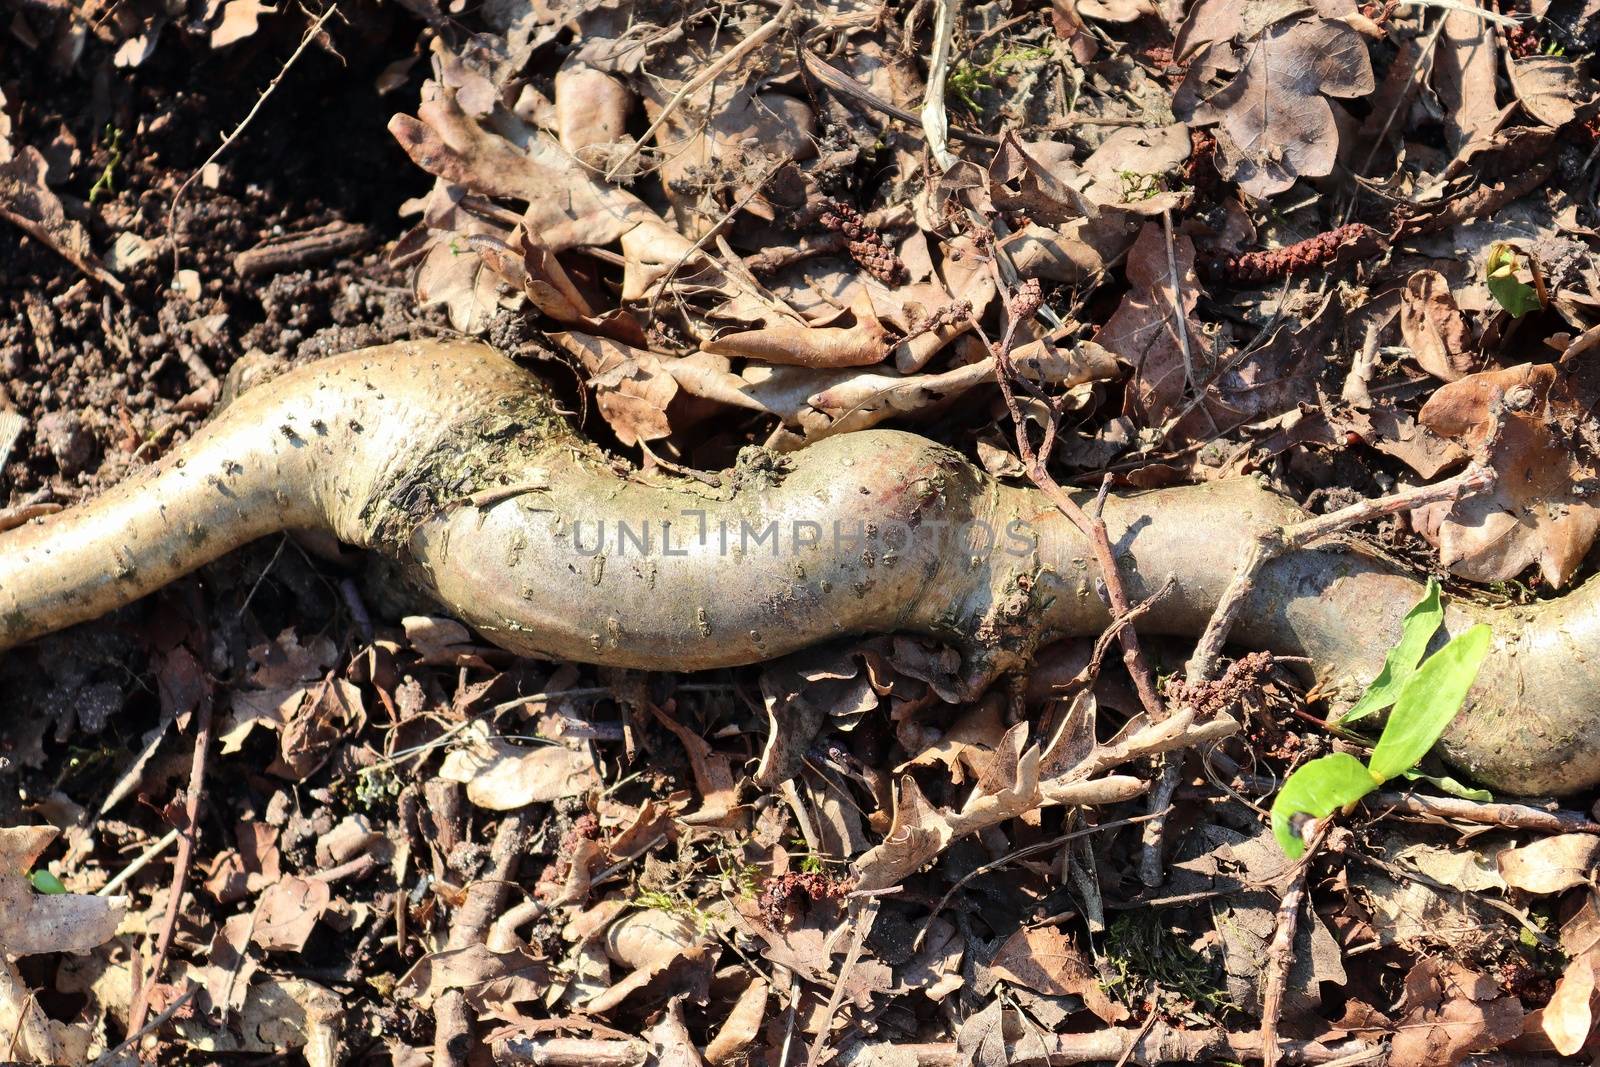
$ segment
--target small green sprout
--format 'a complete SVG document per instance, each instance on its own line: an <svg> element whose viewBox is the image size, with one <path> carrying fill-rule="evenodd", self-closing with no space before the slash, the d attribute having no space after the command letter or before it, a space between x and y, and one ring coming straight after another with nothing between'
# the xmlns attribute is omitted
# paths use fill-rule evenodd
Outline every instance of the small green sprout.
<svg viewBox="0 0 1600 1067"><path fill-rule="evenodd" d="M54 875L46 870L40 869L32 872L29 876L30 881L36 891L46 895L65 895L68 891L64 884Z"/></svg>
<svg viewBox="0 0 1600 1067"><path fill-rule="evenodd" d="M103 141L107 148L108 160L99 176L90 189L87 198L91 206L103 195L114 195L116 190L114 185L115 171L124 159L120 144L123 132L121 128L107 124L103 136Z"/></svg>
<svg viewBox="0 0 1600 1067"><path fill-rule="evenodd" d="M1486 284L1492 298L1514 318L1519 318L1526 313L1542 309L1545 304L1536 272L1534 286L1521 280L1519 273L1525 265L1533 274L1532 262L1507 242L1497 242L1490 247L1485 263Z"/></svg>
<svg viewBox="0 0 1600 1067"><path fill-rule="evenodd" d="M958 102L975 114L983 110L977 99L978 93L994 88L992 80L1025 63L1048 58L1052 53L1046 48L1024 47L997 53L986 62L977 63L964 59L957 61L952 67L947 78L947 93L954 96Z"/></svg>
<svg viewBox="0 0 1600 1067"><path fill-rule="evenodd" d="M1320 819L1352 807L1357 801L1393 778L1410 775L1458 713L1489 649L1490 627L1480 624L1457 636L1424 661L1423 653L1443 620L1437 584L1431 582L1421 602L1406 616L1400 640L1386 658L1384 669L1343 722L1393 707L1367 765L1348 753L1336 753L1307 762L1292 773L1275 799L1271 814L1273 831L1282 849L1293 859L1306 851L1301 829L1308 817Z"/></svg>

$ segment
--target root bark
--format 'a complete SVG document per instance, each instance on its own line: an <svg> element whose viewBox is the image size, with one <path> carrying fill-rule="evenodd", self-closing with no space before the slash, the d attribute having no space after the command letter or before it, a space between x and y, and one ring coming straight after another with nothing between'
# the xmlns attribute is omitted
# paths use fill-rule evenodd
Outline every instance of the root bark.
<svg viewBox="0 0 1600 1067"><path fill-rule="evenodd" d="M748 449L721 489L621 468L573 433L537 378L481 344L418 342L365 350L306 366L247 394L163 462L95 500L0 534L0 649L123 606L250 540L281 529L320 529L400 561L418 585L491 640L515 652L635 668L692 670L759 662L841 634L901 631L934 635L962 646L972 666L972 684L1024 661L1046 639L1099 633L1110 621L1097 594L1092 547L1037 491L999 485L953 451L911 434L879 429L829 438L791 457ZM1459 768L1498 789L1522 794L1570 792L1600 782L1600 668L1589 654L1600 636L1600 586L1592 582L1560 599L1533 607L1451 604L1448 633L1487 621L1496 635L1490 659L1441 751ZM1311 659L1324 692L1353 697L1376 671L1422 587L1415 578L1349 544L1328 544L1282 556L1264 569L1233 633L1237 642ZM1171 577L1176 584L1137 628L1146 633L1200 635L1255 530L1305 519L1298 507L1247 479L1111 497L1104 512L1130 598L1141 601Z"/></svg>

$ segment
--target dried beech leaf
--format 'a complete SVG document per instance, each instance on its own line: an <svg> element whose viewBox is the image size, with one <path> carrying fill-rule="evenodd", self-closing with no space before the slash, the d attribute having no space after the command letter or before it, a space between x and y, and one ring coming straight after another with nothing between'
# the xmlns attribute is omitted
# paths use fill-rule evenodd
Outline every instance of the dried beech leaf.
<svg viewBox="0 0 1600 1067"><path fill-rule="evenodd" d="M1600 531L1600 511L1584 488L1596 473L1578 454L1571 433L1591 422L1587 405L1573 395L1574 387L1557 366L1528 364L1503 370L1480 372L1441 387L1420 410L1419 422L1433 432L1462 444L1497 473L1493 491L1419 512L1418 528L1433 532L1444 564L1456 575L1483 582L1510 580L1535 563L1551 586L1560 588L1573 575Z"/></svg>
<svg viewBox="0 0 1600 1067"><path fill-rule="evenodd" d="M663 967L699 942L700 937L693 923L685 916L655 908L631 912L608 927L604 942L608 956L616 962L633 969Z"/></svg>
<svg viewBox="0 0 1600 1067"><path fill-rule="evenodd" d="M758 1035L765 1018L769 992L768 982L757 976L743 991L716 1033L707 1044L704 1051L706 1062L714 1067L736 1062L753 1043Z"/></svg>
<svg viewBox="0 0 1600 1067"><path fill-rule="evenodd" d="M1412 274L1402 295L1399 316L1402 337L1423 370L1446 382L1455 381L1472 371L1476 362L1471 331L1444 277L1436 271L1426 270Z"/></svg>
<svg viewBox="0 0 1600 1067"><path fill-rule="evenodd" d="M1333 172L1340 136L1331 106L1324 97L1360 97L1374 92L1375 81L1366 43L1357 32L1341 22L1303 15L1270 24L1246 43L1236 76L1194 111L1193 123L1201 125L1217 124L1218 170L1252 196L1263 197L1288 189L1299 177L1318 177Z"/></svg>
<svg viewBox="0 0 1600 1067"><path fill-rule="evenodd" d="M1055 996L1073 995L1082 997L1086 1006L1106 1024L1115 1024L1127 1018L1129 1010L1111 999L1100 984L1099 976L1070 938L1058 925L1020 929L1002 944L990 965L997 974L1029 989Z"/></svg>
<svg viewBox="0 0 1600 1067"><path fill-rule="evenodd" d="M1497 860L1501 875L1510 886L1535 894L1550 894L1587 884L1600 856L1600 836L1574 833L1550 836L1521 847L1507 849L1499 853Z"/></svg>
<svg viewBox="0 0 1600 1067"><path fill-rule="evenodd" d="M479 720L468 730L468 743L449 752L440 767L440 778L466 784L468 799L477 806L498 811L514 810L536 802L547 802L583 794L600 786L600 778L587 754L558 745L516 746L501 738L490 736L488 727Z"/></svg>
<svg viewBox="0 0 1600 1067"><path fill-rule="evenodd" d="M0 957L15 957L52 952L86 952L114 936L126 908L126 897L98 897L70 893L44 894L36 893L27 876L38 857L59 832L54 826L0 827Z"/></svg>
<svg viewBox="0 0 1600 1067"><path fill-rule="evenodd" d="M1445 11L1442 36L1437 46L1433 75L1434 89L1445 112L1445 125L1448 144L1456 151L1478 138L1491 135L1501 119L1496 97L1497 60L1494 25L1470 10Z"/></svg>
<svg viewBox="0 0 1600 1067"><path fill-rule="evenodd" d="M1562 1056L1576 1056L1588 1041L1594 1025L1592 1004L1596 988L1596 956L1592 953L1583 953L1569 962L1540 1016L1541 1029Z"/></svg>
<svg viewBox="0 0 1600 1067"><path fill-rule="evenodd" d="M1533 55L1510 62L1513 87L1519 103L1537 122L1552 128L1559 128L1577 119L1593 117L1600 102L1600 84L1588 75L1583 64L1575 59L1563 56Z"/></svg>

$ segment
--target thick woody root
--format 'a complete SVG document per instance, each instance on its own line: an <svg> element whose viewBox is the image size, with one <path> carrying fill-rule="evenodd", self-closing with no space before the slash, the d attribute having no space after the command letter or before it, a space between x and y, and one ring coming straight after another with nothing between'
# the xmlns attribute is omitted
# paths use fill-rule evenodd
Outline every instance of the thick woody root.
<svg viewBox="0 0 1600 1067"><path fill-rule="evenodd" d="M968 652L974 687L1053 637L1097 634L1108 624L1088 544L1036 491L1001 486L953 451L911 434L876 430L829 438L791 457L748 449L721 490L658 475L628 473L572 433L537 378L481 344L427 342L368 349L301 368L244 396L162 463L94 501L0 533L0 649L99 616L259 536L289 528L321 529L400 561L413 582L489 639L515 652L643 669L693 670L758 662L846 633L917 632L949 640ZM1442 743L1445 756L1477 778L1510 793L1566 793L1600 781L1600 604L1593 584L1539 607L1454 605L1446 623L1451 634L1480 621L1493 626L1496 645L1463 714ZM1284 555L1263 570L1234 634L1239 642L1313 660L1324 692L1350 697L1375 673L1421 583L1352 547L1332 546ZM1193 636L1202 632L1252 531L1305 518L1298 508L1247 479L1111 498L1104 512L1130 597L1143 600L1171 577L1176 585L1139 625L1146 632Z"/></svg>

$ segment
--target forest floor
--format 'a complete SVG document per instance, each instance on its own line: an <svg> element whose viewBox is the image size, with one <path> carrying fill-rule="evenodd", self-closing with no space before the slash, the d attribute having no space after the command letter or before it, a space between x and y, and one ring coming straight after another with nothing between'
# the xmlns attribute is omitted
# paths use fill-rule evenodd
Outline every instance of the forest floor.
<svg viewBox="0 0 1600 1067"><path fill-rule="evenodd" d="M1319 514L1448 479L1475 461L1499 476L1490 492L1384 514L1344 533L1462 597L1536 605L1592 577L1600 392L1586 370L1599 336L1600 2L1097 0L452 3L343 0L316 9L243 0L0 0L0 530L87 499L167 454L242 390L300 363L388 340L478 335L542 371L594 440L633 464L716 473L752 443L783 451L878 424L917 431L959 450L1000 480L1136 490L1249 475ZM1326 828L1307 858L1286 857L1267 812L1285 776L1318 756L1371 750L1371 729L1341 725L1304 666L1245 649L1184 676L1195 642L1153 638L1125 659L1061 641L975 702L956 699L957 652L904 635L857 637L766 665L697 674L649 674L516 658L421 604L397 607L379 568L332 543L288 534L259 542L116 614L1 655L0 1059L29 1063L749 1064L1386 1063L1399 1067L1595 1062L1592 1011L1600 969L1597 796L1493 796L1432 758ZM1157 796L1067 806L1022 796L1019 766L1064 735L1119 764ZM1179 706L1243 723L1225 742L1160 757L1139 732ZM905 863L911 818L937 843Z"/></svg>

